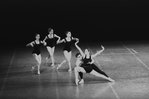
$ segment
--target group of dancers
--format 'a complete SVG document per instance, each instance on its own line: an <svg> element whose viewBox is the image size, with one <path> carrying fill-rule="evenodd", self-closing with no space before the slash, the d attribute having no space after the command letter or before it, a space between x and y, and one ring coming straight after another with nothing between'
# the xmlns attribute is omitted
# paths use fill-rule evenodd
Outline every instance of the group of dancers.
<svg viewBox="0 0 149 99"><path fill-rule="evenodd" d="M48 31L49 34L45 37L43 41L40 40L40 34L36 34L35 36L35 40L27 44L26 46L30 46L34 48L33 49L32 54L36 61L37 61L37 65L36 65L38 69L37 70L37 74L40 74L41 59L41 55L40 46L42 45L46 46L47 49L49 54L47 58L46 59L46 64L48 61L50 57L51 59L52 65L50 66L55 66L54 53L56 44L64 43L63 54L64 52L65 60L58 64L57 69L58 69L66 62L68 63L69 69L68 71L71 72L72 70L71 64L70 59L71 61L72 51L71 46L73 41L75 40L75 46L79 51L80 52L75 54L77 55L75 55L77 59L76 62L76 67L74 69L75 77L75 81L76 85L84 83L83 77L83 73L89 73L98 77L101 77L110 81L113 82L114 80L110 78L107 74L98 68L94 63L94 62L93 58L100 54L100 53L104 51L105 48L102 46L101 45L102 49L103 50L97 51L97 53L90 55L90 53L88 49L87 50L86 48L84 53L78 45L80 39L72 37L72 35L70 31L67 31L66 33L66 37L63 39L61 39L61 37L55 34L53 29L51 28L49 28ZM34 65L31 70L32 71L34 71L35 67ZM79 79L80 77L80 81Z"/></svg>

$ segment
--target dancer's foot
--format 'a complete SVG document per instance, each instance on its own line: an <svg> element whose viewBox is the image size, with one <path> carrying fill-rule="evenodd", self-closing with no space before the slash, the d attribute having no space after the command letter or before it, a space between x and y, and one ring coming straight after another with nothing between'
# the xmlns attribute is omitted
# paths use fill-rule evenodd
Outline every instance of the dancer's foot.
<svg viewBox="0 0 149 99"><path fill-rule="evenodd" d="M33 66L31 70L31 72L33 72L35 68L35 66Z"/></svg>
<svg viewBox="0 0 149 99"><path fill-rule="evenodd" d="M51 64L52 68L55 64L53 63Z"/></svg>
<svg viewBox="0 0 149 99"><path fill-rule="evenodd" d="M109 77L108 80L111 82L115 82L115 80L114 80Z"/></svg>
<svg viewBox="0 0 149 99"><path fill-rule="evenodd" d="M59 64L58 63L57 70L59 69L61 65Z"/></svg>
<svg viewBox="0 0 149 99"><path fill-rule="evenodd" d="M73 69L69 69L68 72L71 72L72 70Z"/></svg>
<svg viewBox="0 0 149 99"><path fill-rule="evenodd" d="M77 85L79 84L79 79L75 79L76 86Z"/></svg>
<svg viewBox="0 0 149 99"><path fill-rule="evenodd" d="M39 70L37 74L40 75L40 74Z"/></svg>
<svg viewBox="0 0 149 99"><path fill-rule="evenodd" d="M83 84L84 82L84 80L82 78L79 82L79 84Z"/></svg>

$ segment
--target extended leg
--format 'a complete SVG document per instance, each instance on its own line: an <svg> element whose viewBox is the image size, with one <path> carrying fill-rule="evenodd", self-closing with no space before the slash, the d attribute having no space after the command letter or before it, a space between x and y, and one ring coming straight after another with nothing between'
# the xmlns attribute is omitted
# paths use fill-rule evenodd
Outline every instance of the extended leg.
<svg viewBox="0 0 149 99"><path fill-rule="evenodd" d="M107 77L109 77L106 73L98 68L95 64L91 64L93 69L97 72Z"/></svg>
<svg viewBox="0 0 149 99"><path fill-rule="evenodd" d="M93 70L89 73L98 77L101 77L110 81L113 82L114 80L109 77L105 77L107 76L101 74L94 70Z"/></svg>
<svg viewBox="0 0 149 99"><path fill-rule="evenodd" d="M57 67L58 70L66 61L67 60L63 60Z"/></svg>

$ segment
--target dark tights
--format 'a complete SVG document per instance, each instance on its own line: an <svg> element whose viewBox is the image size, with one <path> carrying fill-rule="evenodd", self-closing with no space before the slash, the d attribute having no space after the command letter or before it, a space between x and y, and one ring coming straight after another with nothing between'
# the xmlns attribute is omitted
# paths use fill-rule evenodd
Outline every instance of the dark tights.
<svg viewBox="0 0 149 99"><path fill-rule="evenodd" d="M91 64L90 66L92 66L93 70L94 70L99 73L107 77L109 77L106 73L99 69L95 64ZM83 79L83 73L81 72L79 72L80 79Z"/></svg>
<svg viewBox="0 0 149 99"><path fill-rule="evenodd" d="M80 79L83 79L83 73L81 72L79 72Z"/></svg>

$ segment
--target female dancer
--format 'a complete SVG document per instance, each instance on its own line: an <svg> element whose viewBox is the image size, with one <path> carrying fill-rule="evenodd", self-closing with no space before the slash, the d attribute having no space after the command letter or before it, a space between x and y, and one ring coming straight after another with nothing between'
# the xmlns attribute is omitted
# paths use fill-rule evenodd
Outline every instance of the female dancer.
<svg viewBox="0 0 149 99"><path fill-rule="evenodd" d="M57 69L58 69L66 62L68 62L69 68L68 72L69 71L73 70L71 68L71 63L70 62L72 53L71 50L71 45L73 44L71 44L73 40L78 40L78 38L73 38L70 31L67 31L66 34L66 38L59 41L59 43L60 43L64 42L65 46L64 44L63 52L66 59L67 60L62 61L58 66Z"/></svg>
<svg viewBox="0 0 149 99"><path fill-rule="evenodd" d="M42 43L44 42L40 41L40 34L36 34L35 39L36 37L35 41L31 41L33 42L27 44L26 46L29 46L34 47L33 52L32 50L32 54L36 61L37 61L38 71L37 73L40 74L40 70L41 60L41 54L40 47L41 43ZM34 70L35 66L33 66L31 70L32 72Z"/></svg>
<svg viewBox="0 0 149 99"><path fill-rule="evenodd" d="M44 42L46 43L46 47L49 53L48 57L46 59L46 63L47 63L49 58L51 57L52 65L50 66L54 66L54 54L56 42L58 42L60 39L60 37L53 33L53 29L49 28L48 30L49 34L47 35L43 41ZM58 39L59 40L56 39L57 37Z"/></svg>
<svg viewBox="0 0 149 99"><path fill-rule="evenodd" d="M110 81L113 82L114 80L110 78L107 74L98 68L94 63L94 62L93 58L100 54L103 50L104 51L104 47L102 46L101 45L102 49L102 50L101 50L96 53L92 55L90 55L90 51L89 53L88 48L87 50L86 48L84 53L79 46L76 44L80 41L77 41L75 44L76 48L78 49L80 53L77 53L76 56L77 57L76 66L74 70L75 75L75 79L76 85L81 84L79 83L84 83L83 77L83 73L89 73L98 77L101 77ZM81 81L80 79L79 81L78 75L79 73Z"/></svg>

